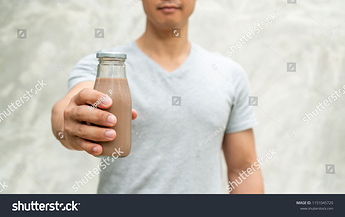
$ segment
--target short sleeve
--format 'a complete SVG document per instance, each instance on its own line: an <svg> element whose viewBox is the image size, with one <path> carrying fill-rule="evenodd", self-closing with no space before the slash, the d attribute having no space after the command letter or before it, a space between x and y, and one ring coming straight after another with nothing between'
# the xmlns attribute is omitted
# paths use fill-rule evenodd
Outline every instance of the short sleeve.
<svg viewBox="0 0 345 217"><path fill-rule="evenodd" d="M252 128L257 125L257 122L252 106L249 105L250 87L248 79L244 70L240 66L238 69L239 71L235 74L238 78L235 86L234 95L234 100L231 109L225 133L233 133L243 131Z"/></svg>
<svg viewBox="0 0 345 217"><path fill-rule="evenodd" d="M79 61L75 65L70 73L69 79L68 82L68 88L70 89L77 84L84 81L95 81L96 76L97 72L97 67L98 61L96 57L96 53L94 53L87 56L86 56Z"/></svg>

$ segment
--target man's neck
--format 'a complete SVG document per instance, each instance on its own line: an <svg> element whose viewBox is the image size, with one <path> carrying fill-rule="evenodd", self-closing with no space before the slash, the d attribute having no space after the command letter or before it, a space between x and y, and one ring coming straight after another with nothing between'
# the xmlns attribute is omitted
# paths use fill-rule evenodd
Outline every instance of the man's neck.
<svg viewBox="0 0 345 217"><path fill-rule="evenodd" d="M183 61L187 58L190 51L190 43L187 38L188 32L188 23L181 27L179 33L178 37L173 37L173 30L170 29L166 30L158 29L148 21L147 22L146 31L140 38L136 40L137 45L142 51L168 71L172 71L173 70L183 63ZM175 36L178 34L176 32ZM166 63L170 62L170 64Z"/></svg>

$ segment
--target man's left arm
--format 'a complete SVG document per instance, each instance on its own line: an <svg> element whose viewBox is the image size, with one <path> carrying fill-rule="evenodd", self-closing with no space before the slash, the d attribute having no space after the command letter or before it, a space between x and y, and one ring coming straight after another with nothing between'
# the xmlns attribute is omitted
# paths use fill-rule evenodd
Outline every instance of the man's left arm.
<svg viewBox="0 0 345 217"><path fill-rule="evenodd" d="M232 194L260 194L264 193L262 174L261 173L259 163L258 165L255 149L253 130L249 129L244 131L233 133L225 134L223 142L223 150L227 166L228 176L229 183L228 184L232 182L233 183L229 186Z"/></svg>

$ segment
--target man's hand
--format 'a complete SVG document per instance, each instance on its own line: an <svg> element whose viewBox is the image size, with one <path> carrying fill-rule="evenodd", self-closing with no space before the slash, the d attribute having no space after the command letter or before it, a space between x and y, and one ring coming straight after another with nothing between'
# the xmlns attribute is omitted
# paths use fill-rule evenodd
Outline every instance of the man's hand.
<svg viewBox="0 0 345 217"><path fill-rule="evenodd" d="M112 106L112 99L105 95L105 94L90 88L80 88L81 86L77 87L79 92L76 93L76 89L70 91L76 95L68 94L54 106L52 118L53 122L53 132L61 128L64 132L64 140L60 140L65 147L76 150L83 150L92 155L100 155L102 152L102 146L93 141L111 141L115 139L117 133L111 128L115 125L117 120L114 115L104 110ZM102 98L102 102L96 108L90 106ZM134 120L137 116L137 112L132 109L132 119ZM87 85L84 84L83 87L92 86L86 83ZM71 98L67 97L71 96Z"/></svg>

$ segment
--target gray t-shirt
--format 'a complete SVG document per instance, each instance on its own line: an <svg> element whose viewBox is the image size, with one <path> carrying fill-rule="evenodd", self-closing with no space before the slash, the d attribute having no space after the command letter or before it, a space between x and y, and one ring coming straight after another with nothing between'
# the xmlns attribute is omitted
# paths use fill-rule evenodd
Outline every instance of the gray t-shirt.
<svg viewBox="0 0 345 217"><path fill-rule="evenodd" d="M209 52L192 42L190 54L183 64L170 73L165 70L158 64L141 51L134 41L124 45L101 51L114 51L126 53L128 58L126 61L128 81L132 98L132 106L138 113L138 118L132 122L132 148L131 153L128 157L115 159L106 166L102 163L98 193L223 193L225 189L222 189L222 142L225 133L232 133L249 129L257 124L255 116L249 104L249 83L244 70L240 65L218 53ZM80 60L70 73L69 88L82 81L95 81L98 61L93 53Z"/></svg>

